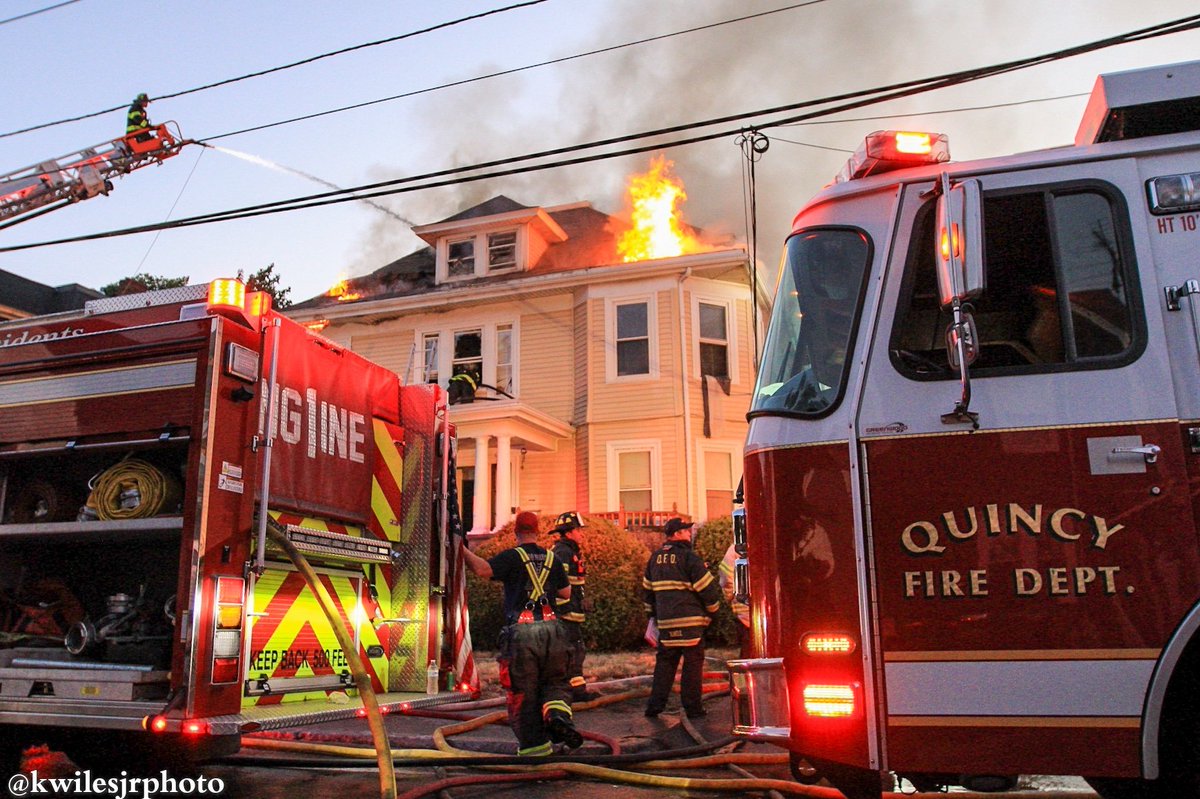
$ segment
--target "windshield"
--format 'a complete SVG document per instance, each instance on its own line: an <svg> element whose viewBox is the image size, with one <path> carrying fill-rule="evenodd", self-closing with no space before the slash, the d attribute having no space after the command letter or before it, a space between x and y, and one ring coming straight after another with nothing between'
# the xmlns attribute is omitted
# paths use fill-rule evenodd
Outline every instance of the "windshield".
<svg viewBox="0 0 1200 799"><path fill-rule="evenodd" d="M820 416L832 410L841 396L846 375L846 354L853 341L855 319L870 254L870 246L863 232L847 229L808 230L789 237L783 258L782 273L751 412L781 413Z"/></svg>

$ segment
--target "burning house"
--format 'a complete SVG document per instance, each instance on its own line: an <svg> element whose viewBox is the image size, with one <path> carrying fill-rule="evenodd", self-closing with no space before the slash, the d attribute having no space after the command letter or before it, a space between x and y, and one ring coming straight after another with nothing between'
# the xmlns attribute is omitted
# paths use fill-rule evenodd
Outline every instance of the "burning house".
<svg viewBox="0 0 1200 799"><path fill-rule="evenodd" d="M328 293L295 305L288 313L333 340L399 372L408 382L454 383L451 414L459 435L458 484L465 519L474 533L487 532L509 522L518 508L553 514L570 509L611 516L631 524L654 524L677 512L700 520L729 513L741 469L740 456L755 368L755 326L767 317L766 295L751 292L751 269L744 246L712 238L682 222L679 211L685 190L660 158L643 174L631 178L628 216L609 216L585 202L551 207L527 206L501 195L442 220L412 228L429 245L363 276L338 282Z"/></svg>

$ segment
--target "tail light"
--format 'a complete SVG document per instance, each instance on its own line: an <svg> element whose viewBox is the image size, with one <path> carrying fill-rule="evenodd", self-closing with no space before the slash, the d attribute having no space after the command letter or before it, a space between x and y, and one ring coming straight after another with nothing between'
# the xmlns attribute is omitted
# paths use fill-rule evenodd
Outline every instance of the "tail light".
<svg viewBox="0 0 1200 799"><path fill-rule="evenodd" d="M848 718L856 714L858 684L806 684L803 689L803 706L805 714L809 716L827 718Z"/></svg>
<svg viewBox="0 0 1200 799"><path fill-rule="evenodd" d="M213 684L226 684L239 682L241 675L242 634L244 618L245 582L241 577L217 577L214 595L213 620L212 669L211 680Z"/></svg>
<svg viewBox="0 0 1200 799"><path fill-rule="evenodd" d="M801 648L804 653L810 655L832 655L851 654L856 648L856 641L852 636L842 633L825 633L816 632L805 634L801 640Z"/></svg>

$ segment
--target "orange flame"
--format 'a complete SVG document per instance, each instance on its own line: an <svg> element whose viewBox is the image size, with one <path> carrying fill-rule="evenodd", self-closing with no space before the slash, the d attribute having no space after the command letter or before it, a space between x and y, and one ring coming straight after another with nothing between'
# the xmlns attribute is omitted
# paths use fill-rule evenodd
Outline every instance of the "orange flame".
<svg viewBox="0 0 1200 799"><path fill-rule="evenodd" d="M680 207L687 197L682 181L669 173L674 163L659 155L654 158L648 171L629 178L628 193L631 210L631 228L620 235L617 244L618 254L624 262L672 257L706 249L697 239L684 230L681 221Z"/></svg>
<svg viewBox="0 0 1200 799"><path fill-rule="evenodd" d="M348 280L342 279L327 291L327 296L334 297L340 302L345 302L360 299L362 295L358 292L352 291Z"/></svg>

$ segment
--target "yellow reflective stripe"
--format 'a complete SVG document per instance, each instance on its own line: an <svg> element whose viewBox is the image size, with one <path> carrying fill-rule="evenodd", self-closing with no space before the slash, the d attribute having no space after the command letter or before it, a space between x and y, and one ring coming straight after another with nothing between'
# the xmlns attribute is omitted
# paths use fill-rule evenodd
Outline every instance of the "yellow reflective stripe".
<svg viewBox="0 0 1200 799"><path fill-rule="evenodd" d="M582 687L586 685L586 680L581 676L576 676L571 678L569 682L572 687Z"/></svg>
<svg viewBox="0 0 1200 799"><path fill-rule="evenodd" d="M694 616L669 619L658 619L658 627L661 629L671 629L698 626L707 626L711 620L706 616Z"/></svg>
<svg viewBox="0 0 1200 799"><path fill-rule="evenodd" d="M692 646L697 645L701 642L701 638L697 637L698 638L686 639L668 639L660 640L660 643L665 647L670 648Z"/></svg>
<svg viewBox="0 0 1200 799"><path fill-rule="evenodd" d="M715 602L705 606L706 610L711 613L716 613L719 609L719 602Z"/></svg>
<svg viewBox="0 0 1200 799"><path fill-rule="evenodd" d="M681 581L661 580L663 581L649 581L644 587L655 592L673 590L692 591L692 585L688 583Z"/></svg>
<svg viewBox="0 0 1200 799"><path fill-rule="evenodd" d="M552 752L552 748L550 742L546 742L540 745L523 749L518 749L517 755L521 756L549 756Z"/></svg>
<svg viewBox="0 0 1200 799"><path fill-rule="evenodd" d="M726 561L722 561L719 565L719 571L723 574L728 576L733 574L733 567Z"/></svg>
<svg viewBox="0 0 1200 799"><path fill-rule="evenodd" d="M586 619L585 615L581 613L560 613L559 615L560 619L568 621L583 623Z"/></svg>
<svg viewBox="0 0 1200 799"><path fill-rule="evenodd" d="M712 573L706 571L703 577L696 581L692 586L696 592L699 592L711 584L714 579Z"/></svg>
<svg viewBox="0 0 1200 799"><path fill-rule="evenodd" d="M569 717L573 717L571 706L563 700L553 700L543 704L542 709L542 714L544 719L551 711L560 711L564 713Z"/></svg>
<svg viewBox="0 0 1200 799"><path fill-rule="evenodd" d="M581 577L572 577L568 576L568 581L570 585L577 585L581 586L585 585L585 578Z"/></svg>
<svg viewBox="0 0 1200 799"><path fill-rule="evenodd" d="M546 560L542 571L540 575L535 573L532 562L524 549L518 547L517 550L533 585L534 592L531 594L531 598L536 598L545 595L545 585L550 575L553 562L553 553L548 551Z"/></svg>

